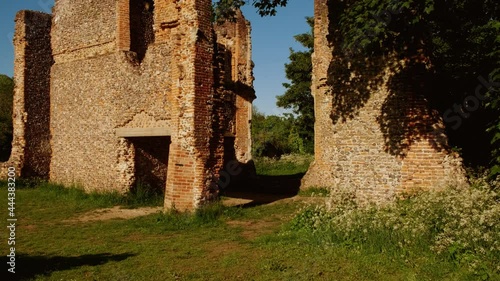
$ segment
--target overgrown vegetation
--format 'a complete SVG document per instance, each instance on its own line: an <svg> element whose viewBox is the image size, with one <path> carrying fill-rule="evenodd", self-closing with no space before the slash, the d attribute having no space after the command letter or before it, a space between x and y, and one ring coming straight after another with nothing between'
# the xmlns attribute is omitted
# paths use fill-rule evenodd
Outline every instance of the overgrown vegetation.
<svg viewBox="0 0 500 281"><path fill-rule="evenodd" d="M278 158L285 154L289 154L293 153L298 154L304 154L311 153L313 149L313 143L302 138L300 134L302 129L299 120L291 114L285 114L284 116L266 115L260 112L254 107L251 126L252 136L252 155L256 157L266 156L264 157Z"/></svg>
<svg viewBox="0 0 500 281"><path fill-rule="evenodd" d="M500 276L500 211L499 196L486 180L475 180L472 187L451 187L438 191L418 193L383 206L365 205L358 204L353 193L347 190L335 190L324 206L310 206L301 211L288 225L287 229L282 235L297 235L296 232L309 234L311 240L327 247L340 247L370 255L382 253L384 255L403 262L410 266L423 259L451 263L458 267L468 268L469 278L484 280L497 280Z"/></svg>
<svg viewBox="0 0 500 281"><path fill-rule="evenodd" d="M243 215L243 210L239 207L228 207L223 205L222 201L217 201L206 205L196 210L193 214L189 213L182 213L175 210L172 210L168 212L158 214L156 219L159 224L162 224L165 229L172 230L182 230L210 226L214 227L222 225L224 220L241 218Z"/></svg>
<svg viewBox="0 0 500 281"><path fill-rule="evenodd" d="M235 280L239 279L258 280L493 280L499 277L500 238L498 196L493 188L483 180L473 180L471 189L451 189L440 192L418 194L382 207L356 205L351 192L331 192L330 197L315 199L327 201L324 206L316 207L293 200L247 208L224 206L225 199L203 207L192 214L175 212L159 213L127 220L81 221L77 223L72 220L96 209L136 202L143 202L143 196L130 194L125 197L115 193L86 193L76 187L70 188L37 181L22 181L18 183L16 211L21 220L17 228L18 255L20 262L16 276L21 280L67 280L78 278L85 280ZM266 170L294 172L285 163L306 163L312 158L302 155L287 155L278 160L268 160ZM307 203L310 196L328 196L330 189L319 187L299 194Z"/></svg>
<svg viewBox="0 0 500 281"><path fill-rule="evenodd" d="M300 190L298 195L302 196L313 197L327 197L329 196L331 191L330 188L324 187L310 187L304 190Z"/></svg>
<svg viewBox="0 0 500 281"><path fill-rule="evenodd" d="M102 208L117 205L121 205L128 208L135 208L145 206L162 206L164 197L163 193L153 192L149 186L140 184L135 186L125 194L121 194L116 191L109 191L97 192L99 191L86 192L82 187L75 185L69 187L40 180L34 179L18 179L17 184L17 189L35 189L39 192L43 193L43 197L52 198L59 200L64 200L76 205L89 204L84 208ZM0 181L0 185L7 186L6 182Z"/></svg>
<svg viewBox="0 0 500 281"><path fill-rule="evenodd" d="M437 197L424 194L378 209L351 205L349 196L339 197L344 204L333 205L336 201L332 199L330 207L299 209L302 204L295 200L278 202L247 208L225 206L220 202L206 206L193 214L171 212L154 214L126 220L78 221L73 220L91 211L121 203L120 195L86 194L77 189L32 182L30 186L17 189L16 212L21 219L16 227L16 255L19 260L16 273L17 280L265 280L475 280L483 278L493 280L499 276L492 263L498 261L498 253L485 248L492 245L498 251L497 211L487 212L495 195L482 189L473 189L465 193L454 191ZM462 239L478 226L481 234L472 231L469 240ZM481 258L476 267L471 268L471 261ZM448 232L466 222L457 233ZM487 251L477 254L478 245ZM440 253L435 246L446 247ZM448 246L455 241L456 249ZM297 218L289 216L298 212ZM472 244L463 246L464 241ZM436 236L439 232L447 235Z"/></svg>

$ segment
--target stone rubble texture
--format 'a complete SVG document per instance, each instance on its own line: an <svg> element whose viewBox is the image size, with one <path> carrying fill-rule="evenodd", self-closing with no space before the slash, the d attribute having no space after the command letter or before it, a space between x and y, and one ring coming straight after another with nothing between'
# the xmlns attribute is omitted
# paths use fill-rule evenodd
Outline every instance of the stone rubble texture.
<svg viewBox="0 0 500 281"><path fill-rule="evenodd" d="M302 189L313 187L329 187L352 190L360 201L385 201L403 193L410 193L420 189L442 188L453 184L464 185L466 181L460 158L449 149L443 122L439 114L430 109L423 89L418 84L418 72L413 71L405 61L391 57L377 58L355 57L346 59L338 47L339 41L334 14L337 6L333 0L315 0L314 52L313 57L312 92L315 104L315 159L302 181Z"/></svg>
<svg viewBox="0 0 500 281"><path fill-rule="evenodd" d="M79 185L88 190L126 192L140 182L165 190L165 209L192 210L218 196L219 173L224 169L224 161L235 160L244 165L251 161L251 147L250 128L252 104L254 97L249 23L239 11L235 21L212 25L211 0L76 0L70 1L56 0L52 15L29 11L20 11L16 17L15 48L14 140L11 158L0 166L2 177L9 166L16 166L19 176L34 176L67 185ZM137 137L117 136L117 130L144 128L160 129L168 134Z"/></svg>

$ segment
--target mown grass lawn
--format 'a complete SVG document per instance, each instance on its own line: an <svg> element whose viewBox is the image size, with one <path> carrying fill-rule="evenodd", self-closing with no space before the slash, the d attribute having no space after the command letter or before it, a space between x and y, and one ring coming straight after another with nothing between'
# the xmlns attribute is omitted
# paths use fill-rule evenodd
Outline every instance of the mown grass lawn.
<svg viewBox="0 0 500 281"><path fill-rule="evenodd" d="M75 219L92 210L110 207L125 203L115 195L89 195L74 189L66 189L46 184L33 188L22 188L17 190L16 213L18 220L16 231L16 273L7 275L7 280L326 280L470 280L477 277L469 274L465 268L431 255L408 261L403 257L394 256L389 253L374 253L339 245L327 245L304 233L285 231L289 222L305 202L320 201L322 198L312 198L305 194L293 198L247 208L226 206L215 204L193 215L166 213L157 213L129 219L114 219L94 221L79 221ZM5 232L2 232L4 243L3 249L7 249Z"/></svg>

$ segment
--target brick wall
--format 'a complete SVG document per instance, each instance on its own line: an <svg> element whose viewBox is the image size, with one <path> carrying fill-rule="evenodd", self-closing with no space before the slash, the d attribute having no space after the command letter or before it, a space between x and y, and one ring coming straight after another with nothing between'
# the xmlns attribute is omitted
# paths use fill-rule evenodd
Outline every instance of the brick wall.
<svg viewBox="0 0 500 281"><path fill-rule="evenodd" d="M418 189L438 188L451 184L463 184L465 179L460 160L457 155L453 154L448 146L443 123L438 113L430 108L425 87L422 83L423 79L424 67L392 56L367 58L358 56L348 56L335 47L341 40L332 15L336 6L333 1L315 0L315 51L313 55L313 69L312 92L314 97L316 118L315 127L315 159L309 170L303 179L302 188L314 186L329 186L355 190L358 197L363 200L382 200L391 198L397 194Z"/></svg>
<svg viewBox="0 0 500 281"><path fill-rule="evenodd" d="M50 86L50 68L53 62L50 41L51 15L29 11L21 11L16 16L16 27L14 39L15 57L14 80L15 84L14 95L13 122L14 126L13 139L13 148L10 160L0 166L2 176L8 174L4 171L10 166L14 166L20 175L24 177L34 177L48 179L51 149L50 144L49 118L50 102L49 90Z"/></svg>
<svg viewBox="0 0 500 281"><path fill-rule="evenodd" d="M224 59L224 72L223 76L224 90L230 90L234 96L230 102L234 110L234 118L227 131L235 137L234 143L235 147L235 158L241 163L248 163L251 159L251 142L250 127L252 112L252 102L256 97L253 88L253 67L251 57L251 29L250 24L244 17L240 11L237 11L235 21L215 25L215 31L221 54L220 57Z"/></svg>

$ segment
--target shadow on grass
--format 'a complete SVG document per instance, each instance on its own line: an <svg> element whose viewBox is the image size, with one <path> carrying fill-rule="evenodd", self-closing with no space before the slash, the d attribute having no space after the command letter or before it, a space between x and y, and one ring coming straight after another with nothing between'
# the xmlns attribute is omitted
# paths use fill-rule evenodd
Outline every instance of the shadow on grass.
<svg viewBox="0 0 500 281"><path fill-rule="evenodd" d="M251 207L268 204L283 199L293 197L298 194L301 180L305 173L298 173L291 175L280 175L276 176L260 175L244 179L235 178L226 188L222 190L221 195L226 197L252 200L251 202L244 204L238 207Z"/></svg>
<svg viewBox="0 0 500 281"><path fill-rule="evenodd" d="M21 255L16 259L16 274L11 274L14 278L8 280L30 280L38 276L48 276L53 272L72 269L73 268L84 266L96 266L115 261L115 262L122 261L130 257L135 256L135 254L128 253L118 254L103 253L101 254L93 254L70 257L54 256L50 257Z"/></svg>

